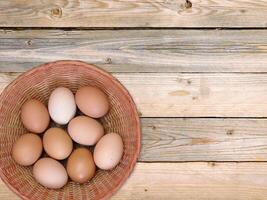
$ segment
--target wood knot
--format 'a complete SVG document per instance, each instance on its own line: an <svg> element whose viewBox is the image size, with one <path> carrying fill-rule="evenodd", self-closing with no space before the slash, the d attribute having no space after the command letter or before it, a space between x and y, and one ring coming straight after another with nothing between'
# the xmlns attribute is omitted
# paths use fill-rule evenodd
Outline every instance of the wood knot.
<svg viewBox="0 0 267 200"><path fill-rule="evenodd" d="M192 7L192 3L188 0L186 0L185 7L187 9L191 8Z"/></svg>
<svg viewBox="0 0 267 200"><path fill-rule="evenodd" d="M191 80L187 80L187 84L189 85L193 82Z"/></svg>
<svg viewBox="0 0 267 200"><path fill-rule="evenodd" d="M55 8L51 10L51 15L55 17L60 18L62 17L62 9L60 8Z"/></svg>
<svg viewBox="0 0 267 200"><path fill-rule="evenodd" d="M149 190L145 188L144 191L147 192Z"/></svg>

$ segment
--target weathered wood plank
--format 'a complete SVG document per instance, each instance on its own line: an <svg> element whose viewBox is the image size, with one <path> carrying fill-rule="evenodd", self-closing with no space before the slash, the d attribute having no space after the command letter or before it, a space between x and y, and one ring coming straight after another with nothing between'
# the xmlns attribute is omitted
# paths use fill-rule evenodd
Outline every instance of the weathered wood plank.
<svg viewBox="0 0 267 200"><path fill-rule="evenodd" d="M266 14L267 0L258 1L246 0L223 1L219 0L190 0L187 4L185 0L128 0L117 1L115 0L93 0L95 1L82 0L78 1L74 0L63 0L47 1L36 0L34 1L0 1L0 26L3 27L266 27Z"/></svg>
<svg viewBox="0 0 267 200"><path fill-rule="evenodd" d="M228 74L212 73L155 73L114 73L113 75L128 89L136 103L141 116L146 117L267 117L267 74L244 74L232 73ZM12 80L16 78L19 73L0 73L0 89L2 89Z"/></svg>
<svg viewBox="0 0 267 200"><path fill-rule="evenodd" d="M114 74L128 89L132 95L142 116L147 117L267 117L267 74L179 74L147 73L143 74Z"/></svg>
<svg viewBox="0 0 267 200"><path fill-rule="evenodd" d="M210 118L206 119L190 118L185 119L175 118L142 118L142 148L139 161L147 161L152 162L159 161L163 161L167 162L172 161L267 161L267 119L220 119Z"/></svg>
<svg viewBox="0 0 267 200"><path fill-rule="evenodd" d="M44 62L54 61L60 59L74 59L86 61L97 65L111 72L215 72L267 72L267 30L158 30L106 30L90 31L86 30L80 31L48 30L28 30L14 31L1 29L0 34L0 72L8 72L12 71L21 72Z"/></svg>
<svg viewBox="0 0 267 200"><path fill-rule="evenodd" d="M189 199L203 200L210 199L223 200L227 199L232 200L251 199L266 199L267 178L266 163L152 163L139 163L134 173L118 193L114 199L182 199L180 200Z"/></svg>
<svg viewBox="0 0 267 200"><path fill-rule="evenodd" d="M205 200L210 199L223 200L227 199L232 200L245 200L266 199L267 193L267 163L204 163L138 163L133 173L127 181L118 192L114 195L113 200L123 200L128 199L132 200L141 199L169 199L182 200L186 199L195 200ZM0 181L0 199L18 200L18 198Z"/></svg>

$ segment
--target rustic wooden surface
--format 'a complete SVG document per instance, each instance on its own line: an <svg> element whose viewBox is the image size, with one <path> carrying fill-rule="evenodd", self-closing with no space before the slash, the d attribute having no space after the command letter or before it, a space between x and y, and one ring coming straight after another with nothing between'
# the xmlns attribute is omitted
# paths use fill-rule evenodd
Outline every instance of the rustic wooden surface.
<svg viewBox="0 0 267 200"><path fill-rule="evenodd" d="M5 27L229 27L267 27L266 13L267 1L265 0L258 1L248 0L191 0L186 2L185 0L93 0L89 1L83 0L55 0L51 1L35 0L16 0L12 1L0 1L0 26Z"/></svg>
<svg viewBox="0 0 267 200"><path fill-rule="evenodd" d="M267 32L267 0L256 1L248 0L94 0L48 0L16 0L12 1L0 1L0 92L21 73L41 63L64 59L82 60L96 65L110 72L127 87L137 105L142 124L142 147L138 163L132 175L112 199L121 199L140 200L144 199L213 200L262 200L267 199ZM0 180L0 200L19 200Z"/></svg>
<svg viewBox="0 0 267 200"><path fill-rule="evenodd" d="M69 30L20 30L0 29L0 69L1 72L17 71L22 72L44 62L48 62L60 59L72 59L83 60L87 62L95 64L111 72L201 72L267 72L266 58L267 48L267 35L265 30L160 30Z"/></svg>

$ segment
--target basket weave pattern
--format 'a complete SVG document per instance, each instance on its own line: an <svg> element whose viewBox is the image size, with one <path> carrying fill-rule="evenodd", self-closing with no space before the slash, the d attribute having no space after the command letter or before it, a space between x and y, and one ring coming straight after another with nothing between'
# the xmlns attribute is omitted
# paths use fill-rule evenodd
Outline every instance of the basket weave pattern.
<svg viewBox="0 0 267 200"><path fill-rule="evenodd" d="M91 65L77 61L58 61L52 63L44 64L25 73L20 76L9 85L3 92L0 97L0 175L3 181L16 193L23 199L34 199L38 200L45 199L49 200L54 199L82 200L89 199L105 199L111 196L120 187L130 174L136 162L140 149L140 124L135 105L127 91L118 81L109 74ZM109 113L101 119L105 132L115 132L121 135L124 143L124 153L121 162L112 170L106 171L98 170L94 178L90 181L84 184L80 184L70 181L61 189L57 190L47 189L36 182L32 175L32 167L22 167L15 163L11 156L11 151L13 143L18 139L20 135L27 133L27 131L23 126L20 117L20 109L24 102L33 98L37 99L47 105L49 96L56 87L62 86L71 89L74 94L79 87L88 85L96 86L103 90L109 97L110 107Z"/></svg>

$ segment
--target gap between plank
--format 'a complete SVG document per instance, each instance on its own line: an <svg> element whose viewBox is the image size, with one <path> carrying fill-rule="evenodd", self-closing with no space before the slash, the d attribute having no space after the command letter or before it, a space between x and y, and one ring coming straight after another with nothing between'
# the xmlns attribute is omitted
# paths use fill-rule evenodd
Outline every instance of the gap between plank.
<svg viewBox="0 0 267 200"><path fill-rule="evenodd" d="M80 31L85 30L267 30L267 27L14 27L10 26L4 27L5 26L0 26L0 29L15 30L63 30L67 31L80 30Z"/></svg>
<svg viewBox="0 0 267 200"><path fill-rule="evenodd" d="M223 119L221 120L226 119L251 119L259 120L263 119L261 120L266 120L267 118L267 117L219 117L213 116L197 117L141 117L143 116L139 117L139 118L144 119L171 119Z"/></svg>
<svg viewBox="0 0 267 200"><path fill-rule="evenodd" d="M137 163L149 163L147 164L152 163L176 163L180 164L185 163L208 163L212 165L218 163L267 163L267 161L208 161L202 160L199 160L195 161L137 161Z"/></svg>

